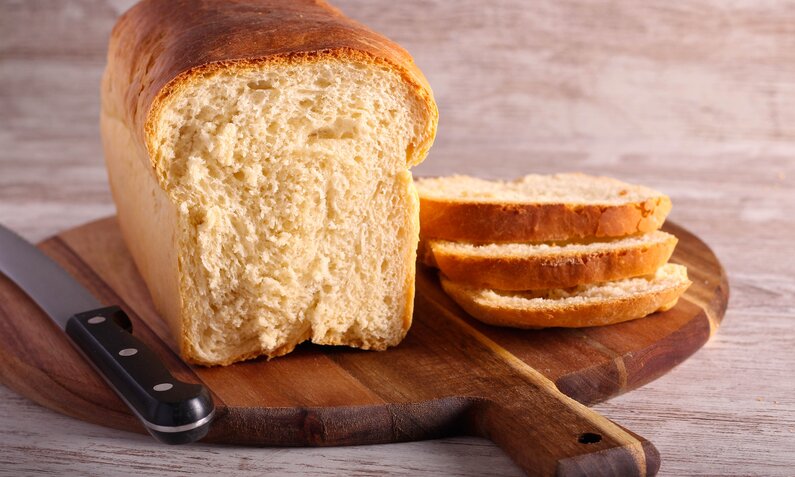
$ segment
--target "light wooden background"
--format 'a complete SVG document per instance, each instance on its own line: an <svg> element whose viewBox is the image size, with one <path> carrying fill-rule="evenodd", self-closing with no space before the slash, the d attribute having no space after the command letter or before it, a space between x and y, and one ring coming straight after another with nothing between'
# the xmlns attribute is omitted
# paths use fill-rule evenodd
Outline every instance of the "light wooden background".
<svg viewBox="0 0 795 477"><path fill-rule="evenodd" d="M493 177L568 170L602 173L654 186L670 194L675 205L670 218L700 235L713 247L728 269L732 295L724 326L705 348L664 378L595 409L655 442L663 457L661 475L795 476L795 131L795 3L770 0L604 0L394 1L338 0L343 10L403 44L414 56L434 87L442 115L437 145L417 173L438 174L457 172ZM0 0L0 221L34 240L113 212L98 139L98 87L107 36L116 16L132 3L128 0ZM197 445L166 449L146 437L109 430L54 414L0 386L0 474L160 475L197 474L276 475L515 475L519 470L489 441L472 438L354 448L284 449Z"/></svg>

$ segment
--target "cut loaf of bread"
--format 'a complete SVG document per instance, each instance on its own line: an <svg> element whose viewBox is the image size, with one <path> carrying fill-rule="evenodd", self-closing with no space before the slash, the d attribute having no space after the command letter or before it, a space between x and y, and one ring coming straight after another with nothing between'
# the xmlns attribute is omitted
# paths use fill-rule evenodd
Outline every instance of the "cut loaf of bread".
<svg viewBox="0 0 795 477"><path fill-rule="evenodd" d="M439 240L429 240L420 247L424 263L439 268L446 277L452 281L478 287L506 290L526 290L544 288L566 288L578 285L610 281L651 274L668 261L677 243L676 236L660 231L602 242L555 244L532 244L522 243L477 245L468 243Z"/></svg>
<svg viewBox="0 0 795 477"><path fill-rule="evenodd" d="M400 342L411 324L418 229L418 199L408 167L422 162L434 139L438 114L428 83L403 48L347 18L321 0L145 0L124 14L113 29L102 87L101 129L112 190L125 240L161 314L173 328L182 357L191 362L210 365L225 364L258 356L279 357L307 338L316 343L382 349Z"/></svg>
<svg viewBox="0 0 795 477"><path fill-rule="evenodd" d="M416 183L420 198L420 210L421 236L425 239L438 239L476 243L562 241L624 236L649 232L660 228L671 208L671 201L666 195L646 187L628 184L611 178L570 173L551 175L529 175L514 181L492 181L466 176L454 176L418 179Z"/></svg>
<svg viewBox="0 0 795 477"><path fill-rule="evenodd" d="M572 288L517 292L478 288L454 282L441 275L441 284L447 294L472 316L486 323L495 325L522 328L578 327L608 325L643 317L658 310L662 311L672 308L691 283L687 276L686 266L674 264L666 264L657 270L653 275L598 284L584 285Z"/></svg>

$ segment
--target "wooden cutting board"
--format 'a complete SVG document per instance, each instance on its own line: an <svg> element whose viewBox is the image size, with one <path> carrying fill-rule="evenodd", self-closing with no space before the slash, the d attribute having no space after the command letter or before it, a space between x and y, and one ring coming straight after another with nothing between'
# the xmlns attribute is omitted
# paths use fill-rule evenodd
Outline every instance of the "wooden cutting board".
<svg viewBox="0 0 795 477"><path fill-rule="evenodd" d="M434 271L421 267L418 271L414 324L403 344L384 352L368 352L344 348L302 345L290 355L270 361L258 360L226 367L204 368L185 365L172 349L166 325L160 320L120 236L115 218L108 218L64 232L39 245L107 305L118 304L131 316L135 335L150 345L180 380L205 383L213 393L218 415L205 441L257 445L342 445L420 440L458 434L480 435L493 440L530 474L593 475L651 475L659 468L659 457L653 445L563 395L587 405L602 401L652 381L688 357L706 342L723 318L728 296L726 274L710 249L694 235L670 223L664 228L681 239L672 260L687 265L693 284L674 309L631 322L599 328L526 331L489 327L470 318L441 292ZM18 288L0 274L0 380L9 387L50 409L93 423L127 431L146 432L118 398L72 348L66 338Z"/></svg>

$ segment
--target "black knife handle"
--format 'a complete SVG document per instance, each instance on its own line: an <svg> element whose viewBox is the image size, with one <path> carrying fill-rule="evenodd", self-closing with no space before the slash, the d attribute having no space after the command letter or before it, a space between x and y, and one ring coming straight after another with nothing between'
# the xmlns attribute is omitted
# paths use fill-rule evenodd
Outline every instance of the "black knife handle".
<svg viewBox="0 0 795 477"><path fill-rule="evenodd" d="M118 307L114 306L85 312L74 315L67 321L66 332L80 351L143 423L150 434L160 441L169 444L180 444L193 442L207 435L214 413L214 408L210 394L204 386L182 382L175 379L162 362L145 344L132 335L132 325L126 314Z"/></svg>

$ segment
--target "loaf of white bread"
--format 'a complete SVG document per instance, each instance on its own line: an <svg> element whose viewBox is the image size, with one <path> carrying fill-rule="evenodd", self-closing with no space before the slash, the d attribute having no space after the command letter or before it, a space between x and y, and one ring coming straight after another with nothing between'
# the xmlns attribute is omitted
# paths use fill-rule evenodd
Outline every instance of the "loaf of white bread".
<svg viewBox="0 0 795 477"><path fill-rule="evenodd" d="M559 174L549 176L529 175L515 181L491 181L463 176L420 179L417 183L421 205L421 260L427 265L440 269L440 282L447 294L472 316L490 324L526 328L598 326L630 320L673 307L690 284L685 266L667 263L677 243L677 237L659 230L671 208L670 199L657 191L608 178L574 174Z"/></svg>
<svg viewBox="0 0 795 477"><path fill-rule="evenodd" d="M190 362L211 365L226 364L263 355L272 358L289 352L302 341L380 350L400 342L412 322L419 202L409 168L423 161L435 137L438 113L427 81L404 49L319 0L144 0L124 14L113 29L102 87L101 131L112 191L125 241L159 311L170 325L182 357Z"/></svg>

